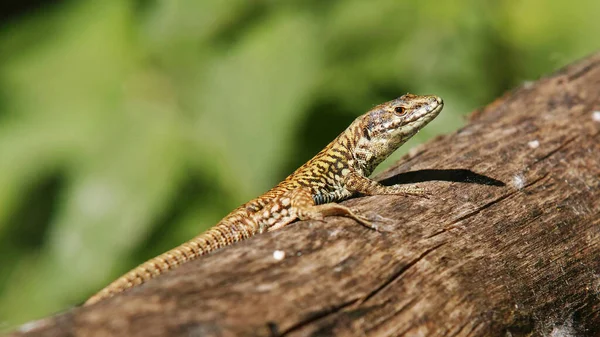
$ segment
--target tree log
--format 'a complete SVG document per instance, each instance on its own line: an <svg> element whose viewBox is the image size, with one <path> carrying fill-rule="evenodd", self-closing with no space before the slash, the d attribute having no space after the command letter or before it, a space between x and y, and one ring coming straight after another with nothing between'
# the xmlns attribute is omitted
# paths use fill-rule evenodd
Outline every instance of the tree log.
<svg viewBox="0 0 600 337"><path fill-rule="evenodd" d="M75 308L62 314L24 325L14 336L417 336L600 336L600 53L548 77L522 86L472 114L468 125L451 135L441 136L413 151L380 177L385 184L417 182L433 193L431 199L382 196L354 198L344 204L386 218L384 232L371 231L347 218L332 217L323 222L301 221L275 232L260 235L190 263L123 294L91 306Z"/></svg>

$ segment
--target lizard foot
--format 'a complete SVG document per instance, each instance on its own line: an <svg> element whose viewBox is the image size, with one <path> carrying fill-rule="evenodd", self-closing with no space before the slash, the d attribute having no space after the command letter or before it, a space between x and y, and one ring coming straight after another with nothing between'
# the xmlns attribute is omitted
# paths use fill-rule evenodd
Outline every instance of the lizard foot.
<svg viewBox="0 0 600 337"><path fill-rule="evenodd" d="M390 232L394 230L393 224L395 220L388 218L384 217L374 212L362 212L355 209L352 209L353 216L350 216L362 225L372 230L379 232Z"/></svg>
<svg viewBox="0 0 600 337"><path fill-rule="evenodd" d="M417 187L413 187L401 185L394 185L387 187L387 194L422 197L422 198L429 199L432 194L428 190L421 188Z"/></svg>

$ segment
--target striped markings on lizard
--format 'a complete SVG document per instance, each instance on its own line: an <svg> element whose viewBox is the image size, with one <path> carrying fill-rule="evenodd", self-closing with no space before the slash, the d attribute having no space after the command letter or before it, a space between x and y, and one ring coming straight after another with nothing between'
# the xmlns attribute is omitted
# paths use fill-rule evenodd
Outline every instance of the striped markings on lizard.
<svg viewBox="0 0 600 337"><path fill-rule="evenodd" d="M248 238L256 234L279 229L296 220L320 220L328 216L346 216L370 228L375 228L366 217L345 206L335 203L355 195L384 195L425 196L425 191L419 188L398 185L384 186L368 177L379 164L439 114L443 107L443 99L432 95L423 96L407 94L396 99L379 105L354 120L348 128L310 160L269 191L234 210L208 231L142 264L116 280L86 301L84 305L89 305L143 283L182 264L218 249Z"/></svg>

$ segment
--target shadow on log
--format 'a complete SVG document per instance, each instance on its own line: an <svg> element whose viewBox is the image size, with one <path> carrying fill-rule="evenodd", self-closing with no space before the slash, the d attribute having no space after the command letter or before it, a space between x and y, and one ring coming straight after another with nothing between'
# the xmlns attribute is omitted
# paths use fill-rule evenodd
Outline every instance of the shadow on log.
<svg viewBox="0 0 600 337"><path fill-rule="evenodd" d="M92 306L80 308L24 326L15 336L348 336L501 336L600 335L600 53L549 77L521 87L473 114L469 124L454 134L438 138L426 144L379 177L386 183L417 182L435 194L429 199L382 196L355 198L344 203L365 212L373 212L393 220L385 234L371 231L346 218L328 218L326 222L297 222L279 231L261 235L185 265L134 290Z"/></svg>

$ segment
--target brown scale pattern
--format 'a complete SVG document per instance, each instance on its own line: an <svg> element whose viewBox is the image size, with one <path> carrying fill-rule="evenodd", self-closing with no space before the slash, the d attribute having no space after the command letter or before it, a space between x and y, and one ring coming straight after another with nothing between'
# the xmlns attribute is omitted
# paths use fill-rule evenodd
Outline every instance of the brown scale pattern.
<svg viewBox="0 0 600 337"><path fill-rule="evenodd" d="M310 160L276 186L259 197L237 208L206 232L175 248L142 264L113 282L86 301L86 305L92 304L143 283L180 265L228 245L248 238L256 234L281 228L297 219L321 219L326 216L340 215L349 217L370 228L370 222L346 207L332 202L339 201L356 194L372 195L379 194L422 195L423 191L419 189L400 186L383 186L376 182L367 178L375 167L408 139L437 115L443 106L442 100L435 96L420 96L408 94L397 99L377 106L358 118L341 134Z"/></svg>

